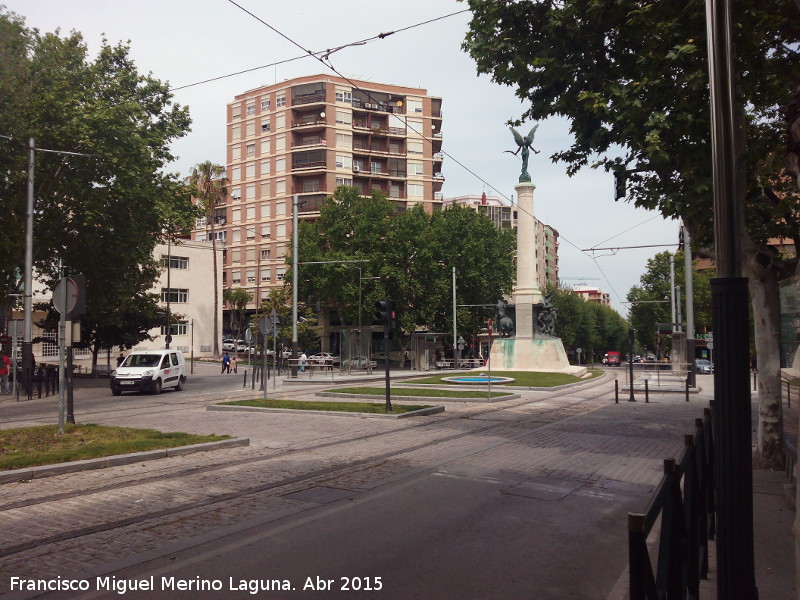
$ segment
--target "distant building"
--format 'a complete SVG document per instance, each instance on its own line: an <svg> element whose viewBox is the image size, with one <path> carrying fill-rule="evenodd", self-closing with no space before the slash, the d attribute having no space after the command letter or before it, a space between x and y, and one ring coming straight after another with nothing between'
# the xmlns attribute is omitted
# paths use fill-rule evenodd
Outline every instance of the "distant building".
<svg viewBox="0 0 800 600"><path fill-rule="evenodd" d="M572 291L579 296L585 301L594 302L605 305L610 306L610 295L596 287L592 286L578 284L573 286Z"/></svg>
<svg viewBox="0 0 800 600"><path fill-rule="evenodd" d="M214 308L213 259L211 243L188 240L182 240L169 246L162 244L155 246L154 255L161 262L163 269L152 290L160 296L162 307L169 301L170 313L175 317L171 319L169 332L172 337L170 348L180 350L189 356L209 356L213 353L214 331ZM133 349L165 349L166 323L148 332L153 341L144 340ZM218 285L219 333L222 336L222 284ZM221 280L222 262L222 248L218 245L219 276Z"/></svg>
<svg viewBox="0 0 800 600"><path fill-rule="evenodd" d="M538 275L537 285L543 290L549 285L558 287L558 231L534 218L535 223L537 271ZM508 204L498 197L484 195L469 195L443 199L442 206L446 207L455 204L469 207L486 215L499 229L512 228L517 228L517 207Z"/></svg>

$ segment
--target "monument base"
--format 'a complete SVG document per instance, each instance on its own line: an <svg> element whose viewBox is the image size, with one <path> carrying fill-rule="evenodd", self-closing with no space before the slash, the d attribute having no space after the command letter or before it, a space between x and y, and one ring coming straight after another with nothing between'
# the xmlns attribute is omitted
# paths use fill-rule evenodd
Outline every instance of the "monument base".
<svg viewBox="0 0 800 600"><path fill-rule="evenodd" d="M561 338L500 338L494 340L492 346L489 357L491 369L500 371L559 372L581 377L587 373L587 367L570 365Z"/></svg>

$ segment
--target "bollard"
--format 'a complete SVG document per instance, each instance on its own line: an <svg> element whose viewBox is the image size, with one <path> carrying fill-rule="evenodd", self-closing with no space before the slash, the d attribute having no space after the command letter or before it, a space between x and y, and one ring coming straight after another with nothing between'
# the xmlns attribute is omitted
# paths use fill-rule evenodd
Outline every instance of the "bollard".
<svg viewBox="0 0 800 600"><path fill-rule="evenodd" d="M645 378L644 384L645 382L645 399L646 403L649 403L649 380Z"/></svg>
<svg viewBox="0 0 800 600"><path fill-rule="evenodd" d="M685 392L686 402L689 402L689 381L688 376L685 383Z"/></svg>
<svg viewBox="0 0 800 600"><path fill-rule="evenodd" d="M791 390L790 384L791 383L787 381L787 403L789 408L791 408L791 395L790 388Z"/></svg>
<svg viewBox="0 0 800 600"><path fill-rule="evenodd" d="M615 403L619 404L619 381L615 379Z"/></svg>
<svg viewBox="0 0 800 600"><path fill-rule="evenodd" d="M243 387L247 387L247 377L248 373L246 369L244 371L244 378Z"/></svg>
<svg viewBox="0 0 800 600"><path fill-rule="evenodd" d="M755 371L753 371L753 391L756 391L757 389L757 372Z"/></svg>

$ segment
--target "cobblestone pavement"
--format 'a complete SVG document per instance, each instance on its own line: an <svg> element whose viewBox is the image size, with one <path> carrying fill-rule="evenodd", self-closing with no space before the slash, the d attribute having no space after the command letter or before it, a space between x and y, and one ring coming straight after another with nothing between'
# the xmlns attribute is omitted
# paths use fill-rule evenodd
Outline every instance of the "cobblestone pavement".
<svg viewBox="0 0 800 600"><path fill-rule="evenodd" d="M613 384L610 379L571 389L552 391L520 391L522 398L498 403L446 403L445 414L400 420L328 417L323 415L205 411L214 398L171 404L165 394L156 409L139 412L127 409L98 411L91 420L98 423L250 437L251 446L197 454L0 486L0 595L6 595L10 576L45 578L100 575L113 566L134 564L143 556L163 555L246 526L312 510L321 503L303 499L302 490L332 489L357 494L428 468L454 472L502 472L505 479L522 483L538 477L578 480L588 487L625 489L642 494L642 506L661 476L661 459L675 455L707 403L706 395L694 396L689 404L676 395L653 396L650 403L614 403ZM282 397L310 397L321 388L283 384L277 393ZM227 397L253 396L244 389Z"/></svg>

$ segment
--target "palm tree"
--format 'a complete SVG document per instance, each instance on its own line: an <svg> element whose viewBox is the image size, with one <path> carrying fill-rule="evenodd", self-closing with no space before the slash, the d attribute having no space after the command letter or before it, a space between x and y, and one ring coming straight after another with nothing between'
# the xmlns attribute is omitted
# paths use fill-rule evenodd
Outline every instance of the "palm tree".
<svg viewBox="0 0 800 600"><path fill-rule="evenodd" d="M212 242L214 290L214 335L213 358L219 358L219 307L218 268L214 227L216 223L216 209L223 201L227 194L227 187L230 182L226 175L225 167L206 161L193 166L191 175L188 179L188 183L194 188L193 193L206 219L206 230Z"/></svg>

